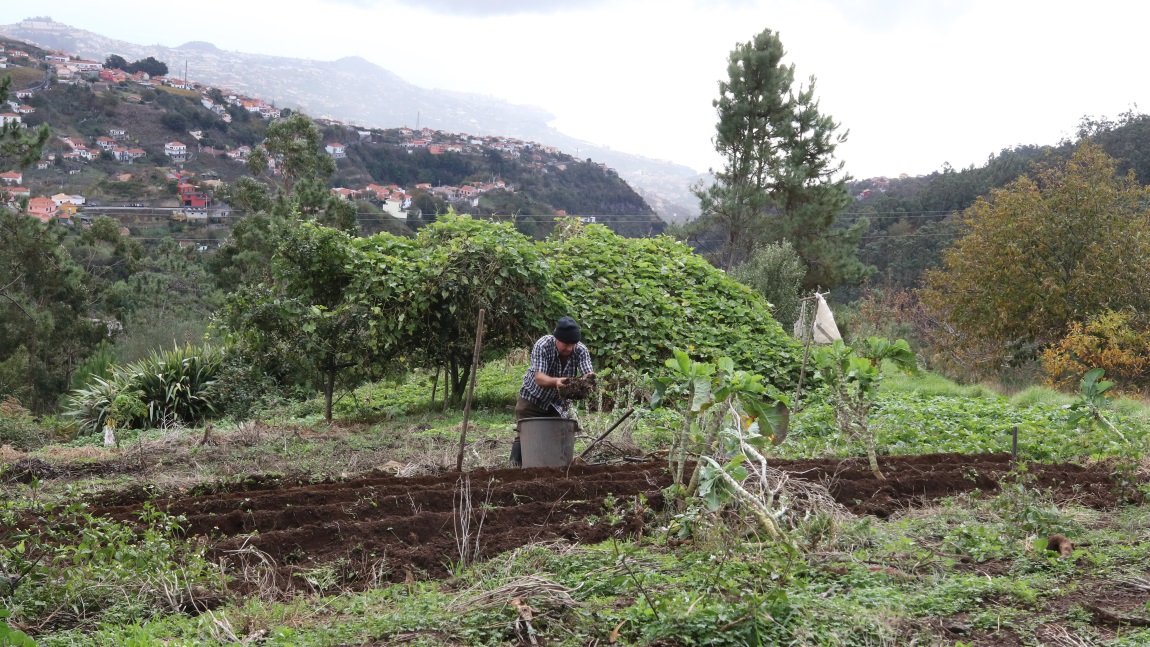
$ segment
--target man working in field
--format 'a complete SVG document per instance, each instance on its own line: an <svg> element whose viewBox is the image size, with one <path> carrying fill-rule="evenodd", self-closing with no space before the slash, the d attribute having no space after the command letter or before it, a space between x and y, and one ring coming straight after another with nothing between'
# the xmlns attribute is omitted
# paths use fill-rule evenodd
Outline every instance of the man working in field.
<svg viewBox="0 0 1150 647"><path fill-rule="evenodd" d="M559 395L558 389L570 378L594 374L588 349L581 341L581 331L576 321L568 315L560 318L552 334L540 338L533 346L529 368L525 374L515 409L515 420L537 417L564 417L569 402ZM520 466L522 459L518 424L515 439L512 446L510 459L513 466Z"/></svg>

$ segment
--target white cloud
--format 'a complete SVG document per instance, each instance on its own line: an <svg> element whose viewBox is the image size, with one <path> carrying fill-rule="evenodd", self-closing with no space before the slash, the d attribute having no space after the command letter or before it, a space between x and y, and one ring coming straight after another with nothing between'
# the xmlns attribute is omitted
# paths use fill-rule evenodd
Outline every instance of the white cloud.
<svg viewBox="0 0 1150 647"><path fill-rule="evenodd" d="M701 170L719 164L710 144L715 118L711 105L730 50L767 26L779 32L801 79L816 74L821 106L852 132L839 154L854 176L930 172L946 161L957 167L983 162L989 153L1020 143L1052 143L1072 132L1083 114L1116 115L1136 103L1150 104L1149 90L1140 82L1140 28L1148 11L1140 5L1114 0L1090 3L970 0L930 3L907 0L725 0L641 0L532 3L531 11L524 0L492 0L455 14L456 0L416 3L411 0L327 0L321 3L288 1L274 5L203 0L192 9L135 0L97 4L57 0L51 9L54 19L119 39L171 45L202 39L225 49L322 59L360 55L419 85L477 92L548 109L562 131L619 150L680 162ZM0 5L0 22L15 22L29 15L27 8Z"/></svg>

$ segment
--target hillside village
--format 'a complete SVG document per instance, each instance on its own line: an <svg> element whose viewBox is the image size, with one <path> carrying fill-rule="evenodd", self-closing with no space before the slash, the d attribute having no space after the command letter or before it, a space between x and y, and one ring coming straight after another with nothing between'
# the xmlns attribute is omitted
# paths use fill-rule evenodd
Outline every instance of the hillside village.
<svg viewBox="0 0 1150 647"><path fill-rule="evenodd" d="M219 221L230 215L229 207L214 196L225 180L243 174L250 155L259 142L223 147L210 142L203 129L189 128L185 136L153 147L153 152L129 126L116 125L95 136L63 132L58 124L36 119L36 95L57 86L73 86L129 104L143 104L146 90L161 91L192 99L225 124L232 124L237 110L268 123L288 117L290 110L281 110L263 99L169 74L159 74L115 68L59 50L39 50L32 45L13 44L0 53L0 65L8 69L34 70L43 70L43 77L26 81L14 90L9 112L0 113L0 122L28 125L47 122L53 129L54 143L28 173L53 171L79 177L94 162L116 162L125 168L110 177L124 186L143 175L133 167L145 162L154 167L168 188L162 195L129 196L119 201L95 201L76 191L49 196L28 189L23 173L13 169L0 176L11 204L29 198L28 214L46 222L54 218L62 224L89 223L89 213L105 213L116 207L163 209L177 220ZM433 156L454 155L477 157L496 155L540 174L561 173L577 162L556 148L514 138L450 133L427 128L364 130L333 119L321 118L314 121L333 137L323 145L328 155L341 164L353 146L388 146ZM463 211L480 206L480 197L495 190L514 195L517 187L502 178L490 178L456 183L414 182L405 187L399 182L379 182L363 177L357 184L331 187L331 194L348 201L369 202L399 221L407 220L415 196L423 192ZM232 170L214 168L201 174L191 170L194 162L216 160L233 163ZM274 157L268 160L268 172L279 174ZM618 175L601 163L594 165L613 178ZM50 181L55 187L69 184L67 178ZM584 221L596 222L596 215L586 215ZM568 215L564 209L554 209L555 215Z"/></svg>

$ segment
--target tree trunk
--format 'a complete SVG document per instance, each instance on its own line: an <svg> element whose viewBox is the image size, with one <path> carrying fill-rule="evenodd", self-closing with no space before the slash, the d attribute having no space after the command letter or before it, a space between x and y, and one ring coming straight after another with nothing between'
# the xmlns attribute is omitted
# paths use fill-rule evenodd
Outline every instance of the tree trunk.
<svg viewBox="0 0 1150 647"><path fill-rule="evenodd" d="M467 389L467 386L471 371L471 367L470 363L464 362L460 368L461 372L457 382L458 388L458 395L456 399L457 403L461 401L463 396Z"/></svg>
<svg viewBox="0 0 1150 647"><path fill-rule="evenodd" d="M337 367L334 364L326 369L326 379L324 387L325 405L325 419L329 424L332 420L332 409L334 389L335 380L337 371Z"/></svg>

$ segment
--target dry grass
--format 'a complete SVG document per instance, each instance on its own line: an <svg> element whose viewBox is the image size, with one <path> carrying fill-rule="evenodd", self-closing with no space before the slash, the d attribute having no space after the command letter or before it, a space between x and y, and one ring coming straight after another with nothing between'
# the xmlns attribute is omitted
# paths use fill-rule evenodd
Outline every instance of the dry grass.
<svg viewBox="0 0 1150 647"><path fill-rule="evenodd" d="M523 576L512 579L498 588L490 590L479 590L475 587L463 592L447 607L454 612L471 611L480 608L500 607L510 605L514 599L527 600L534 604L546 607L559 607L574 608L582 605L569 595L576 589L568 588L545 578L534 576Z"/></svg>
<svg viewBox="0 0 1150 647"><path fill-rule="evenodd" d="M53 446L44 447L39 453L42 458L55 463L77 463L103 461L111 460L116 458L116 453L100 447L89 446L79 447Z"/></svg>
<svg viewBox="0 0 1150 647"><path fill-rule="evenodd" d="M0 74L3 76L11 76L13 80L12 85L12 90L19 90L37 86L44 81L45 75L43 70L27 67L16 66L4 69Z"/></svg>
<svg viewBox="0 0 1150 647"><path fill-rule="evenodd" d="M15 449L6 444L0 447L0 464L8 464L13 463L25 457L25 453Z"/></svg>
<svg viewBox="0 0 1150 647"><path fill-rule="evenodd" d="M166 86L159 86L154 89L161 91L180 96L192 98L198 98L198 94L196 91L177 88Z"/></svg>

